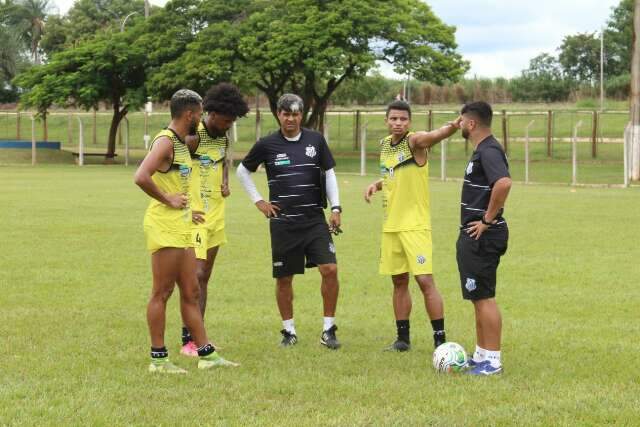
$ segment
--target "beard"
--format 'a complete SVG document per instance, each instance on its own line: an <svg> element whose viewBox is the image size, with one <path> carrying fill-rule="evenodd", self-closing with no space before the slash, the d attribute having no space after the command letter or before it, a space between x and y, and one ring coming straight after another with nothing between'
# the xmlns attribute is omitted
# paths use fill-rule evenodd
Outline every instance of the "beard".
<svg viewBox="0 0 640 427"><path fill-rule="evenodd" d="M198 123L198 121L192 122L189 128L189 135L195 135L197 131Z"/></svg>
<svg viewBox="0 0 640 427"><path fill-rule="evenodd" d="M468 139L470 135L469 132L469 130L465 128L463 128L461 132L462 135L464 139Z"/></svg>

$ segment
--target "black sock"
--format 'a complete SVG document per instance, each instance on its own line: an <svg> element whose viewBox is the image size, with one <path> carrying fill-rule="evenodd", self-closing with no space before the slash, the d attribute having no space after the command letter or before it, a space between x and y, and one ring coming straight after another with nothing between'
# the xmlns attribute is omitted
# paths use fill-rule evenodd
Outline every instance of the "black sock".
<svg viewBox="0 0 640 427"><path fill-rule="evenodd" d="M439 319L433 320L431 322L432 327L434 332L443 332L443 334L445 329L444 326L444 318Z"/></svg>
<svg viewBox="0 0 640 427"><path fill-rule="evenodd" d="M151 358L154 359L158 359L167 358L168 356L168 352L166 346L162 346L164 347L158 348L151 347Z"/></svg>
<svg viewBox="0 0 640 427"><path fill-rule="evenodd" d="M213 353L215 350L215 349L211 343L210 343L198 348L198 356L206 356Z"/></svg>
<svg viewBox="0 0 640 427"><path fill-rule="evenodd" d="M396 320L397 332L398 340L400 340L407 343L410 343L410 323L408 319L406 320Z"/></svg>
<svg viewBox="0 0 640 427"><path fill-rule="evenodd" d="M193 340L189 331L186 327L183 326L182 329L182 344L185 345L189 342Z"/></svg>

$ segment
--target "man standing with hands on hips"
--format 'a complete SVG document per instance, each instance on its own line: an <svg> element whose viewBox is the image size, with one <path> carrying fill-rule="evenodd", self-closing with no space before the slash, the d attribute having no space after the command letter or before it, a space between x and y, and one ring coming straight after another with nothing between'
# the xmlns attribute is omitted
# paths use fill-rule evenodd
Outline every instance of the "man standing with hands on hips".
<svg viewBox="0 0 640 427"><path fill-rule="evenodd" d="M465 172L461 199L461 221L460 232L457 244L457 259L460 276L463 298L472 301L475 311L477 344L467 372L473 375L494 375L502 372L501 355L501 338L502 318L495 299L496 275L501 256L506 252L509 232L506 221L503 216L505 203L511 187L511 180L506 156L502 147L491 133L492 109L488 103L480 101L465 105L461 111L462 119L460 126L463 137L473 144L474 150Z"/></svg>

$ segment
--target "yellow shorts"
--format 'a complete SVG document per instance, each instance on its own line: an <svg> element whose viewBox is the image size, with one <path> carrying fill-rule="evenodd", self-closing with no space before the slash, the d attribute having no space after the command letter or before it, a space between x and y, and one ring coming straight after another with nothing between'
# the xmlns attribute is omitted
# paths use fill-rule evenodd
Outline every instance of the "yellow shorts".
<svg viewBox="0 0 640 427"><path fill-rule="evenodd" d="M199 227L194 229L192 235L193 245L195 248L196 258L201 259L207 259L207 253L209 249L227 243L226 233L224 227L217 230L204 227Z"/></svg>
<svg viewBox="0 0 640 427"><path fill-rule="evenodd" d="M432 258L432 243L430 230L418 230L414 231L394 232L382 232L380 264L379 265L379 273L383 275L396 275L408 272L413 275L432 274L433 269Z"/></svg>
<svg viewBox="0 0 640 427"><path fill-rule="evenodd" d="M152 253L160 249L169 247L178 248L184 248L193 247L192 237L190 233L171 232L152 227L144 227L144 230L146 239L147 249Z"/></svg>

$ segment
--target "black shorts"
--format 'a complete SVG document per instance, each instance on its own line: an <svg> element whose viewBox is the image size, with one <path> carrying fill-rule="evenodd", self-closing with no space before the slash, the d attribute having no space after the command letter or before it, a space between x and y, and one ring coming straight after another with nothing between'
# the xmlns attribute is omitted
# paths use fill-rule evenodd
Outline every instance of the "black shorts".
<svg viewBox="0 0 640 427"><path fill-rule="evenodd" d="M460 277L462 293L463 298L469 300L481 300L495 297L497 268L500 262L500 257L507 251L508 235L508 229L485 231L479 240L470 237L466 231L461 231L456 245L457 253L457 260Z"/></svg>
<svg viewBox="0 0 640 427"><path fill-rule="evenodd" d="M324 264L336 264L335 247L326 222L323 217L321 220L298 223L290 223L270 221L273 274L274 278L284 277L296 274L304 274L305 267L309 268Z"/></svg>

